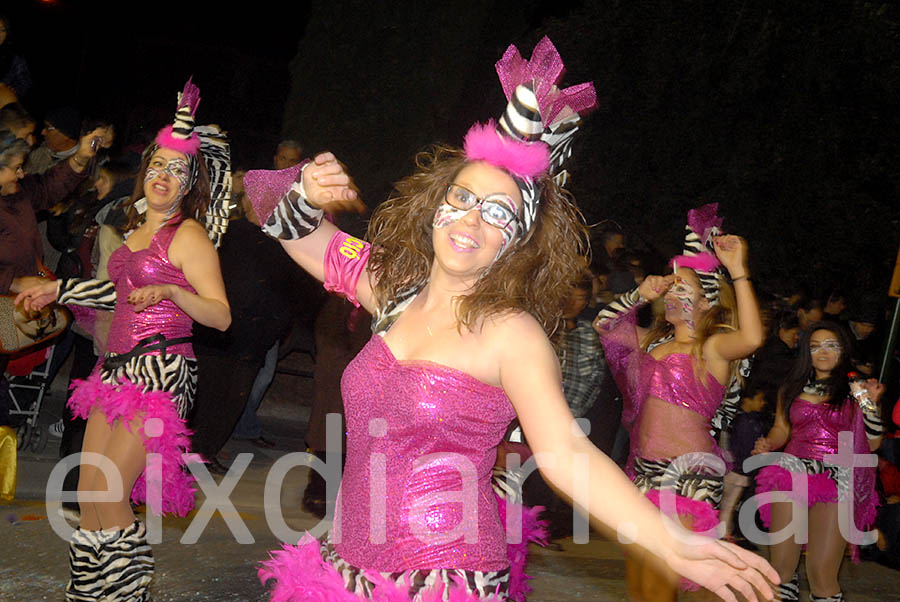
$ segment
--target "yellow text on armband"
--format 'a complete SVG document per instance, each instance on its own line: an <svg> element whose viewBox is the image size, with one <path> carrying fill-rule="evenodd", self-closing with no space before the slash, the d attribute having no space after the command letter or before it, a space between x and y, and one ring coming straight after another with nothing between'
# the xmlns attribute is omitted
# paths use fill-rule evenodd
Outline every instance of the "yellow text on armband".
<svg viewBox="0 0 900 602"><path fill-rule="evenodd" d="M365 244L363 241L351 236L347 236L339 248L339 253L350 259L359 259L359 252L363 249Z"/></svg>

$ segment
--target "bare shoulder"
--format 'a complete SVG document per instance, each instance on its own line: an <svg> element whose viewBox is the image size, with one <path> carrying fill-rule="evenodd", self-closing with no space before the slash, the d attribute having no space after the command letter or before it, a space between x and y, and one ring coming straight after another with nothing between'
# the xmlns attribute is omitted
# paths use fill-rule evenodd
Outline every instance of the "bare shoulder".
<svg viewBox="0 0 900 602"><path fill-rule="evenodd" d="M546 347L550 344L546 334L539 322L529 313L522 311L508 312L485 320L482 332L483 341L496 350L501 357L520 357L532 354L535 348Z"/></svg>
<svg viewBox="0 0 900 602"><path fill-rule="evenodd" d="M216 255L216 250L209 238L205 227L195 220L187 219L180 224L169 248L169 257L172 262L179 266L187 260L191 261L205 257Z"/></svg>

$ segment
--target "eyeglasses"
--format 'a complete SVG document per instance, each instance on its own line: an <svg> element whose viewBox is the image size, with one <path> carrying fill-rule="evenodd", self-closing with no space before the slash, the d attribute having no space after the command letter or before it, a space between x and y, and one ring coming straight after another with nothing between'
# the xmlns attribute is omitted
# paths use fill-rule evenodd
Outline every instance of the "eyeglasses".
<svg viewBox="0 0 900 602"><path fill-rule="evenodd" d="M836 340L827 339L818 344L814 343L810 344L810 353L814 354L822 351L826 351L835 353L839 353L842 348L839 342Z"/></svg>
<svg viewBox="0 0 900 602"><path fill-rule="evenodd" d="M480 206L480 213L483 221L487 224L500 229L506 228L513 222L519 223L516 206L512 198L505 194L495 193L480 198L473 192L458 184L450 184L446 190L445 200L450 206L465 211L469 211Z"/></svg>

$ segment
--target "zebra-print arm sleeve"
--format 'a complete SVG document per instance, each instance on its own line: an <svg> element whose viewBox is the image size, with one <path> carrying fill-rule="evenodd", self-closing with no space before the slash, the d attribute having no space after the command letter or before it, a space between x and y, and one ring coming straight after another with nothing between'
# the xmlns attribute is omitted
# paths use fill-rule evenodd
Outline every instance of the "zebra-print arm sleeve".
<svg viewBox="0 0 900 602"><path fill-rule="evenodd" d="M307 236L318 228L324 216L324 210L313 207L306 201L302 180L292 182L291 186L278 203L266 220L262 228L263 232L273 238L284 240L294 240Z"/></svg>
<svg viewBox="0 0 900 602"><path fill-rule="evenodd" d="M602 329L618 318L645 304L647 300L643 298L636 287L630 291L619 296L599 311L593 323L595 329Z"/></svg>
<svg viewBox="0 0 900 602"><path fill-rule="evenodd" d="M862 410L863 419L866 435L868 439L876 439L880 437L884 434L884 425L880 415L880 408L874 411Z"/></svg>
<svg viewBox="0 0 900 602"><path fill-rule="evenodd" d="M116 301L116 294L114 284L108 280L71 278L61 280L58 302L62 304L68 304L104 310L114 310Z"/></svg>
<svg viewBox="0 0 900 602"><path fill-rule="evenodd" d="M730 430L731 425L740 408L743 384L751 372L753 357L740 359L736 370L730 381L722 402L711 420L712 427L709 432L714 437L718 437L720 432Z"/></svg>

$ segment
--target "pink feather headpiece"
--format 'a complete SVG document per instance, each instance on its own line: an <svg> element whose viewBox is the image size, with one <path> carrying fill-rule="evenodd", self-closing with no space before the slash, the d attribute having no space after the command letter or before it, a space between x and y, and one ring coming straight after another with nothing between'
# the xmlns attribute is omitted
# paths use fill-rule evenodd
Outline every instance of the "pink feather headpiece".
<svg viewBox="0 0 900 602"><path fill-rule="evenodd" d="M501 168L520 178L536 178L548 170L550 163L549 147L541 142L522 142L499 133L495 120L491 119L485 124L476 123L469 130L464 139L464 150L468 159L474 161L482 160Z"/></svg>

